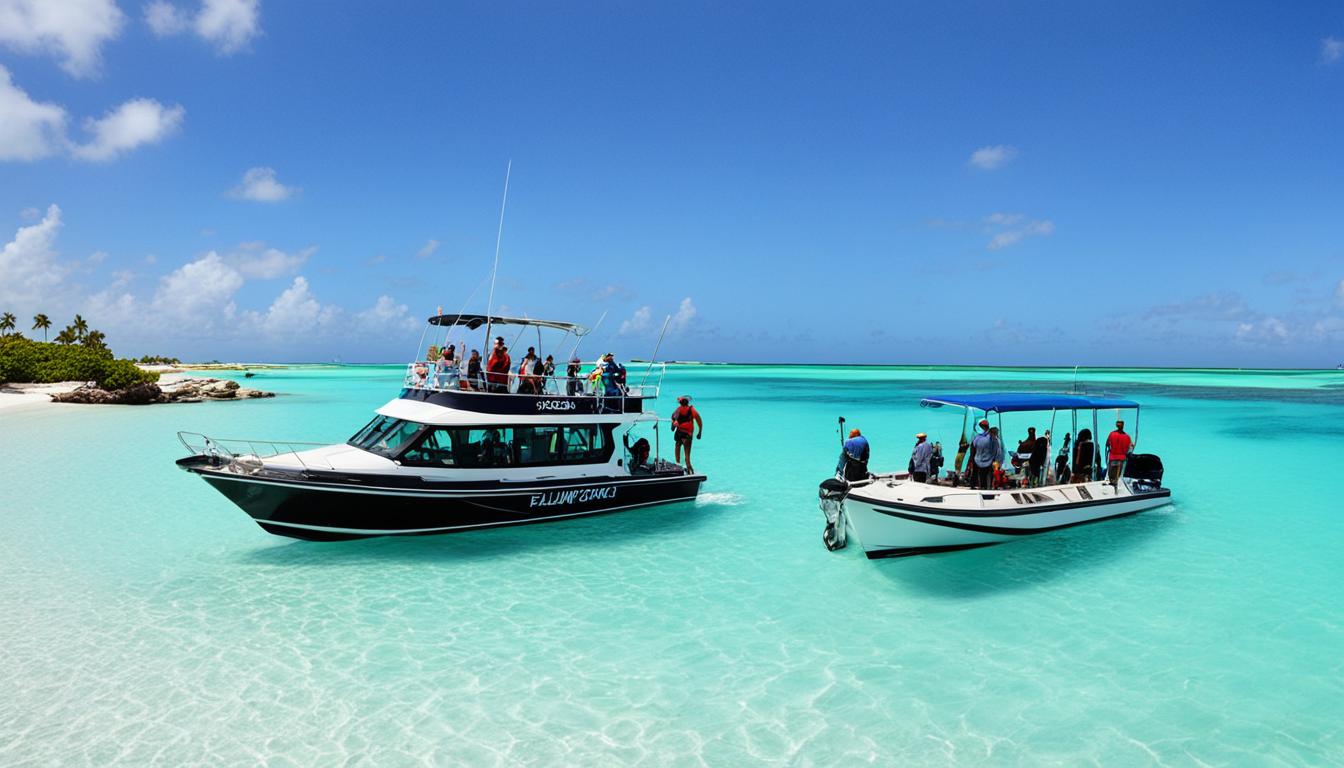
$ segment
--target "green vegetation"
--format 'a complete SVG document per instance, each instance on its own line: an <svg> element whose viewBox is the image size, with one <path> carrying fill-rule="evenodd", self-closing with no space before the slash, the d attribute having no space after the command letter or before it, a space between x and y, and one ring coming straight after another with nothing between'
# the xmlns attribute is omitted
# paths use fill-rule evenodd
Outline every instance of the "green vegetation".
<svg viewBox="0 0 1344 768"><path fill-rule="evenodd" d="M71 325L59 332L54 342L29 340L15 331L17 317L7 312L0 316L0 382L47 383L66 381L93 381L102 389L113 390L144 382L156 382L160 376L156 373L144 371L129 360L115 359L106 345L106 335L100 331L91 329L83 318L77 314ZM45 333L51 324L45 314L34 316L34 330L41 327Z"/></svg>
<svg viewBox="0 0 1344 768"><path fill-rule="evenodd" d="M158 356L144 355L137 362L143 365L181 365L180 359L173 357Z"/></svg>

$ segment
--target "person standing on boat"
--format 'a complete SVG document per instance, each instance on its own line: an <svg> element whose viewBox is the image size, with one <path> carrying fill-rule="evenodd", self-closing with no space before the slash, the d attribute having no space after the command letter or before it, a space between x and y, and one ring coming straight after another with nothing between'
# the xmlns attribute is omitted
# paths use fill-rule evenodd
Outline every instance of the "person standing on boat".
<svg viewBox="0 0 1344 768"><path fill-rule="evenodd" d="M1117 420L1115 430L1107 437L1106 446L1108 461L1108 481L1113 486L1117 485L1124 464L1133 447L1133 440L1124 430L1124 420Z"/></svg>
<svg viewBox="0 0 1344 768"><path fill-rule="evenodd" d="M853 427L848 434L848 439L842 443L842 451L837 467L837 474L841 475L843 479L850 482L867 479L869 474L867 468L870 455L870 446L868 440L862 436L859 429Z"/></svg>
<svg viewBox="0 0 1344 768"><path fill-rule="evenodd" d="M553 385L556 369L553 355L549 354L546 357L541 369L541 375L543 378L543 389L546 391L554 391L558 394L558 390Z"/></svg>
<svg viewBox="0 0 1344 768"><path fill-rule="evenodd" d="M610 397L618 397L624 394L622 386L622 366L615 362L614 355L608 351L603 357L601 363L601 376L604 388L604 395Z"/></svg>
<svg viewBox="0 0 1344 768"><path fill-rule="evenodd" d="M934 447L927 441L927 433L919 432L916 436L917 441L912 452L910 463L911 475L914 482L923 483L927 481Z"/></svg>
<svg viewBox="0 0 1344 768"><path fill-rule="evenodd" d="M671 419L674 433L675 457L677 463L681 463L682 450L685 450L685 467L688 472L694 472L691 460L691 452L694 432L694 439L701 439L703 431L703 424L702 419L697 409L690 405L690 397L682 395L678 400L679 406L673 413Z"/></svg>
<svg viewBox="0 0 1344 768"><path fill-rule="evenodd" d="M1090 429L1085 428L1079 431L1074 447L1073 458L1073 472L1070 479L1071 483L1084 483L1093 480L1095 452L1095 446Z"/></svg>
<svg viewBox="0 0 1344 768"><path fill-rule="evenodd" d="M1031 440L1027 465L1030 487L1040 487L1043 483L1043 473L1048 456L1049 442L1049 429L1042 437L1036 437L1034 428L1030 428L1028 433Z"/></svg>
<svg viewBox="0 0 1344 768"><path fill-rule="evenodd" d="M1002 462L1004 457L1004 449L1002 441L997 435L997 429L991 429L988 421L983 419L978 423L982 431L972 440L971 450L972 456L972 487L979 489L992 489L994 472Z"/></svg>
<svg viewBox="0 0 1344 768"><path fill-rule="evenodd" d="M473 349L467 363L466 388L480 391L484 389L485 382L482 372L482 359L479 350Z"/></svg>
<svg viewBox="0 0 1344 768"><path fill-rule="evenodd" d="M502 337L496 337L495 346L487 363L486 370L486 378L489 390L493 392L508 392L508 386L511 369L511 360Z"/></svg>
<svg viewBox="0 0 1344 768"><path fill-rule="evenodd" d="M567 364L566 375L566 392L568 396L574 396L580 393L582 388L582 383L580 380L580 376L582 368L582 363L579 358L575 357Z"/></svg>

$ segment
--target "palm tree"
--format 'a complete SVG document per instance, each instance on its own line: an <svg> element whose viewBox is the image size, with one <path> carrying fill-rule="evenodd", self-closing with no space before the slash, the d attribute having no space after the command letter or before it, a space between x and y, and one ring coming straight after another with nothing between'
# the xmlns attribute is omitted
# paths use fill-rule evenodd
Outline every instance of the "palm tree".
<svg viewBox="0 0 1344 768"><path fill-rule="evenodd" d="M59 333L55 339L55 342L61 344L71 344L78 340L78 337L73 327L74 326L68 326Z"/></svg>
<svg viewBox="0 0 1344 768"><path fill-rule="evenodd" d="M83 338L83 345L89 348L105 350L106 348L105 339L106 337L104 333L98 330L92 330Z"/></svg>
<svg viewBox="0 0 1344 768"><path fill-rule="evenodd" d="M71 326L74 330L78 339L83 339L88 331L88 323L77 313Z"/></svg>
<svg viewBox="0 0 1344 768"><path fill-rule="evenodd" d="M5 312L0 318L0 335L8 335L8 332L12 330L16 327L16 317L13 313Z"/></svg>
<svg viewBox="0 0 1344 768"><path fill-rule="evenodd" d="M44 342L47 341L47 330L51 327L51 322L47 315L39 313L33 317L34 323L32 330L42 329L44 332Z"/></svg>

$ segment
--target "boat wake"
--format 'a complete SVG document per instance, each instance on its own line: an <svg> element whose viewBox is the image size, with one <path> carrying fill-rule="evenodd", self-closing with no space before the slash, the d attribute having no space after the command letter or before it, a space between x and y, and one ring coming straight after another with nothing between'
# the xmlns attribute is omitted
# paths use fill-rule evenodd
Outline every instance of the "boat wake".
<svg viewBox="0 0 1344 768"><path fill-rule="evenodd" d="M697 506L736 506L745 502L744 497L735 493L721 492L699 493L696 502Z"/></svg>

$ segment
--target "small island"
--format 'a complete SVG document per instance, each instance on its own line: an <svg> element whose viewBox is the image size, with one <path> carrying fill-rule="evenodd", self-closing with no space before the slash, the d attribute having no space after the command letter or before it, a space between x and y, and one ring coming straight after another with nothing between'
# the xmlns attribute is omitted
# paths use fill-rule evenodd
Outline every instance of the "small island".
<svg viewBox="0 0 1344 768"><path fill-rule="evenodd" d="M273 397L274 393L246 388L229 379L201 378L186 372L177 358L146 356L137 361L116 358L107 345L105 333L92 328L79 314L50 341L46 340L51 324L49 317L40 313L34 316L32 329L43 331L43 341L29 339L17 330L17 317L6 311L0 318L0 408L44 402L135 405L213 400L236 400Z"/></svg>

